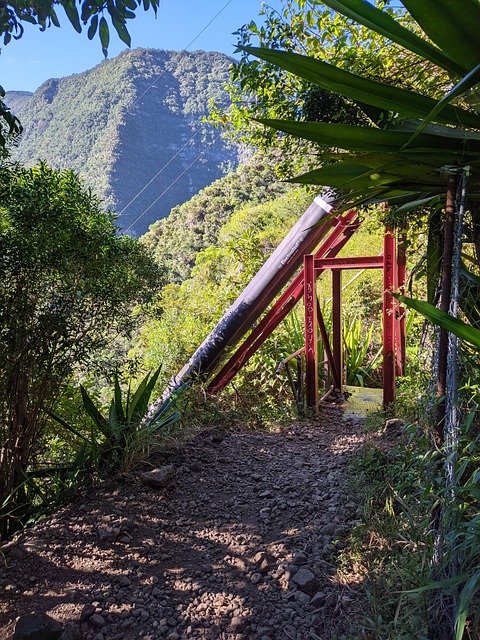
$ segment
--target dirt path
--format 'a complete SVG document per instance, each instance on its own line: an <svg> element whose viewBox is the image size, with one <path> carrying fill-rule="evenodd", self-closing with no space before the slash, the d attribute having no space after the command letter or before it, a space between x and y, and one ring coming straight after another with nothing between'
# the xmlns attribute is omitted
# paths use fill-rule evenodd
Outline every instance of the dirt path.
<svg viewBox="0 0 480 640"><path fill-rule="evenodd" d="M62 640L192 639L233 640L329 640L345 630L357 597L355 586L342 584L336 575L335 554L358 515L358 506L346 491L348 461L364 441L358 421L344 418L339 410L326 408L318 419L274 433L213 431L202 435L157 463L175 465L175 480L163 489L148 487L134 475L121 483L109 483L76 500L51 518L22 534L8 546L0 575L0 639L11 639L17 618L33 612L47 615L63 624Z"/></svg>

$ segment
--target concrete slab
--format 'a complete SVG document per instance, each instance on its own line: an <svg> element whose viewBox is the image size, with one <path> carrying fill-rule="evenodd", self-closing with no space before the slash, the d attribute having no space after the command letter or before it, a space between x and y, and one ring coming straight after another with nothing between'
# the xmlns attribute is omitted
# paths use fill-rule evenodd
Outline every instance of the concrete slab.
<svg viewBox="0 0 480 640"><path fill-rule="evenodd" d="M383 401L383 390L370 388L349 386L344 388L350 395L348 396L346 401L342 406L345 417L351 417L366 418L368 415L381 409Z"/></svg>

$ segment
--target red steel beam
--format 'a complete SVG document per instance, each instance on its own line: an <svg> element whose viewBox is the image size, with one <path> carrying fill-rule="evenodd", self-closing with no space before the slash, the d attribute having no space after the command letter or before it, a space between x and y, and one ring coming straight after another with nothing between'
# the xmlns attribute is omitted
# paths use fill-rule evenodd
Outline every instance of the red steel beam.
<svg viewBox="0 0 480 640"><path fill-rule="evenodd" d="M338 376L337 387L339 392L342 393L343 379L343 347L342 324L342 270L332 270L332 331L333 353L333 358L335 362L335 366Z"/></svg>
<svg viewBox="0 0 480 640"><path fill-rule="evenodd" d="M359 269L382 268L384 263L382 255L378 256L348 257L328 257L315 260L315 269L320 270L331 269L332 271L348 269Z"/></svg>
<svg viewBox="0 0 480 640"><path fill-rule="evenodd" d="M395 302L391 294L395 287L396 282L396 243L394 235L387 230L384 237L384 259L383 282L383 404L385 409L395 400Z"/></svg>
<svg viewBox="0 0 480 640"><path fill-rule="evenodd" d="M341 377L340 373L337 368L335 360L330 345L330 341L324 321L323 316L321 312L320 305L317 297L317 315L321 338L323 343L325 353L330 369L334 382L335 388L341 388Z"/></svg>
<svg viewBox="0 0 480 640"><path fill-rule="evenodd" d="M307 409L313 409L316 416L318 413L318 323L317 311L316 278L314 263L314 255L304 255L304 337L305 341L306 375L306 401Z"/></svg>
<svg viewBox="0 0 480 640"><path fill-rule="evenodd" d="M207 393L216 393L223 389L236 374L248 361L273 331L294 307L303 295L303 288L304 274L303 268L283 293L260 321L250 334L208 385ZM324 256L333 257L342 249L359 225L357 214L354 210L350 210L344 214L335 218L327 223L334 227L314 255L316 259Z"/></svg>

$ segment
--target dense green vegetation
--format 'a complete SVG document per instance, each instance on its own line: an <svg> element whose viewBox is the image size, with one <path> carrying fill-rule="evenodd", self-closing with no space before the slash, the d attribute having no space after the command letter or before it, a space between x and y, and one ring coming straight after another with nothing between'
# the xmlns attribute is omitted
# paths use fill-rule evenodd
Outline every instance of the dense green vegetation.
<svg viewBox="0 0 480 640"><path fill-rule="evenodd" d="M6 164L0 169L0 189L2 204L0 211L0 253L2 266L0 288L0 354L2 365L0 376L0 440L2 449L0 497L2 534L8 533L28 521L26 486L46 424L46 412L54 407L73 374L86 372L97 354L109 344L116 335L129 335L136 324L132 311L135 305L149 302L161 281L161 272L154 264L143 246L128 236L118 236L111 213L101 212L99 200L83 187L73 171L56 172L44 165L32 169Z"/></svg>
<svg viewBox="0 0 480 640"><path fill-rule="evenodd" d="M167 378L176 373L217 322L247 284L276 245L307 207L311 199L309 195L297 189L289 192L280 198L253 205L243 203L237 206L230 218L218 229L216 242L198 253L191 274L180 283L173 283L164 288L158 303L158 317L154 317L145 325L140 338L144 357L151 366L155 362L164 362L164 374ZM226 190L218 200L230 203L230 180L225 179ZM260 176L256 175L250 185L257 183ZM188 203L183 212L189 214ZM239 170L240 175L245 173Z"/></svg>
<svg viewBox="0 0 480 640"><path fill-rule="evenodd" d="M234 173L216 182L190 201L173 211L171 217L154 225L143 239L153 250L158 262L167 268L168 284L162 292L130 353L131 359L146 362L151 369L159 362L163 362L162 379L166 382L178 372L310 204L314 195L308 189L272 182L271 156L258 155ZM292 415L294 406L287 376L276 377L275 373L280 361L302 346L302 331L299 319L304 311L300 308L284 322L219 399L220 407L234 403L246 411L252 420L262 423ZM382 286L380 272L367 271L359 276L346 292L345 324L346 340L351 340L349 376L358 384L379 384L378 372L374 373L380 362L375 356L380 345L380 321ZM349 242L343 253L358 254L377 254L382 244L382 227L365 225ZM319 282L320 299L328 321L331 284L328 275ZM191 241L200 249L195 255L191 249ZM357 335L360 325L364 329Z"/></svg>
<svg viewBox="0 0 480 640"><path fill-rule="evenodd" d="M168 279L173 282L180 282L188 276L199 252L217 245L221 227L230 220L234 212L245 206L255 205L275 198L291 189L289 185L279 182L275 172L276 156L272 153L270 156L256 155L233 172L213 183L201 191L186 203L173 209L168 217L154 223L142 239L153 252L159 264L166 268Z"/></svg>
<svg viewBox="0 0 480 640"><path fill-rule="evenodd" d="M231 60L225 55L212 52L170 52L151 49L139 49L124 52L112 60L107 60L91 70L65 78L46 81L29 99L13 91L11 106L23 125L24 130L18 146L11 150L11 157L30 166L41 159L54 168L75 170L105 203L122 213L119 218L119 225L135 236L145 232L154 221L167 215L172 207L187 200L201 189L238 164L238 146L225 142L211 126L201 122L208 111L209 100L214 100L226 106L228 99L223 86L227 79ZM181 174L201 153L200 158L188 172ZM5 98L10 105L10 93Z"/></svg>
<svg viewBox="0 0 480 640"><path fill-rule="evenodd" d="M144 120L160 121L166 132L179 114L185 119L184 141L196 130L204 145L210 134L197 121L207 95L218 103L213 118L230 126L234 137L270 150L209 187L153 225L141 243L116 234L111 215L102 213L97 202L72 173L4 164L1 172L2 312L1 354L4 364L0 385L3 534L47 511L41 496L93 470L104 473L112 460L121 469L134 464L137 451L147 451L157 432L179 418L172 405L163 406L149 424L145 417L149 399L182 366L312 200L311 185L336 187L341 204L355 204L367 219L347 250L353 253L378 253L385 222L409 234L411 295L441 305L440 312L419 300L406 302L462 340L420 324L411 327L410 362L395 405L378 415L379 445L367 447L352 473L366 507L341 558L344 574L363 583L366 609L352 624L352 638L463 640L478 637L480 584L479 491L480 424L478 415L479 229L478 197L480 144L477 88L480 47L473 25L480 16L479 0L464 0L469 17L453 13L447 0L421 3L403 0L404 11L396 13L382 4L379 9L359 0L328 0L312 3L287 1L279 14L266 8L267 26L247 25L238 32L244 58L232 68L230 91L235 108L222 113L218 66L226 70L227 60L214 54L173 54L153 51L129 53L82 76L101 110L93 112L74 97L78 81L49 82L30 98L15 96L20 109L52 113L55 100L63 101L90 132L85 140L77 140L69 118L47 139L59 163L69 147L72 166L84 166L87 150L96 146L95 126L106 136L89 161L93 177L108 154L121 154L97 187L110 197L115 181L132 190L128 180L156 139ZM288 379L273 375L280 360L302 346L302 328L294 311L217 400L205 400L199 380L181 400L189 422L207 422L242 415L256 426L293 415ZM379 318L379 274L360 277L346 297L345 357L350 383L379 384L378 333L371 325ZM162 72L167 81L156 89L156 106L144 103L141 92ZM304 169L298 186L277 182L274 169L289 175ZM385 420L391 413L401 418L404 430L385 434ZM132 139L138 140L138 158L120 153ZM319 284L320 297L328 322L327 287ZM46 463L66 461L54 474ZM249 46L258 37L263 48ZM137 109L143 122L131 120ZM168 147L165 136L156 146Z"/></svg>

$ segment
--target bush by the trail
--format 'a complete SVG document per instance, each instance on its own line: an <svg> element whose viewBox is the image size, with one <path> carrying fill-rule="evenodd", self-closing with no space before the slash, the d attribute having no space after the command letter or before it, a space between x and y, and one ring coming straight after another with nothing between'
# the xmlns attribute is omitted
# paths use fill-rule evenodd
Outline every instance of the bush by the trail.
<svg viewBox="0 0 480 640"><path fill-rule="evenodd" d="M24 520L25 496L30 464L45 424L45 409L51 409L71 371L81 363L85 367L97 350L104 347L116 334L128 334L133 327L132 305L149 299L159 283L160 270L153 264L145 247L132 238L118 235L112 212L102 212L99 202L72 171L55 171L43 164L30 170L12 163L0 167L0 357L2 364L0 376L0 484L1 529L4 536Z"/></svg>

